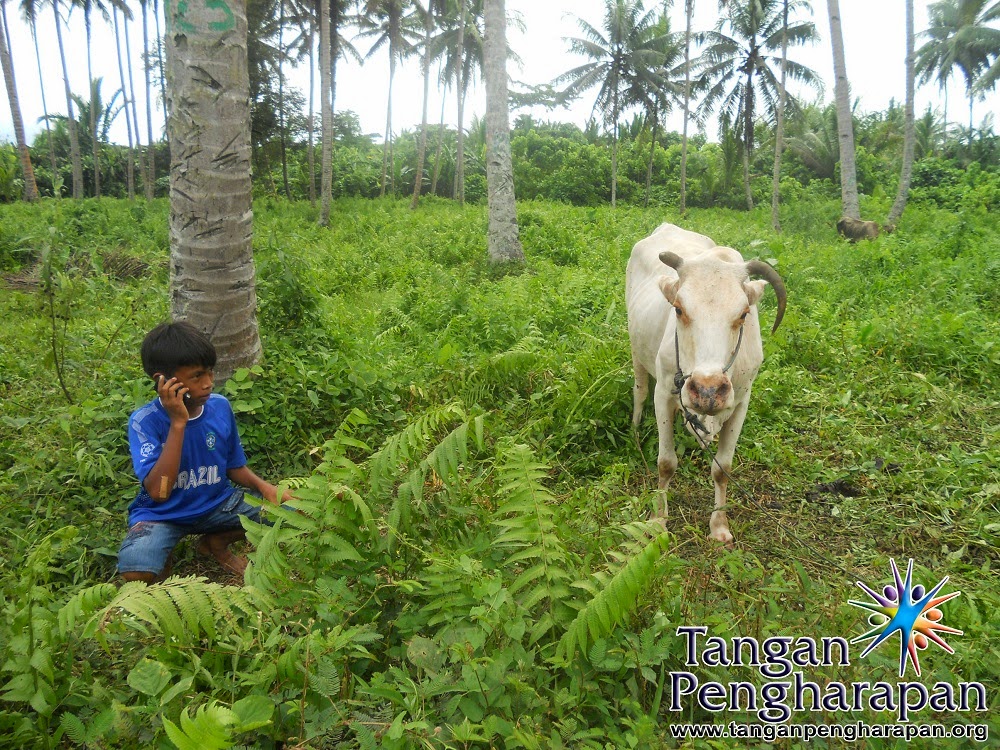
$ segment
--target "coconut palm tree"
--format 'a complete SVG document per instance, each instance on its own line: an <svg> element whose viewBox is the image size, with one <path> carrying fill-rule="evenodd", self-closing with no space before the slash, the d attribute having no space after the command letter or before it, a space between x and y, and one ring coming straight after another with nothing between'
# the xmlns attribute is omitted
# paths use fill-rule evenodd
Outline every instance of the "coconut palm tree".
<svg viewBox="0 0 1000 750"><path fill-rule="evenodd" d="M996 31L992 29L988 32L991 38L987 45L994 59L990 67L980 78L976 85L977 91L982 92L993 89L1000 76L1000 45L990 31ZM985 23L996 22L1000 17L1000 2L996 2L980 16Z"/></svg>
<svg viewBox="0 0 1000 750"><path fill-rule="evenodd" d="M153 198L156 178L155 161L155 140L153 135L152 114L152 97L150 75L152 52L150 44L148 28L148 6L152 0L139 0L141 6L142 16L143 46L143 67L145 91L147 134L147 146L144 187L146 200L150 202Z"/></svg>
<svg viewBox="0 0 1000 750"><path fill-rule="evenodd" d="M23 18L30 28L34 45L39 84L39 91L42 104L43 115L46 131L47 147L53 183L53 193L56 198L61 198L61 192L58 187L59 182L48 108L42 71L42 61L37 31L37 11L40 5L34 0L22 0L20 5Z"/></svg>
<svg viewBox="0 0 1000 750"><path fill-rule="evenodd" d="M857 185L855 145L850 99L849 81L847 76L839 0L827 0L835 81L835 97L838 126L839 153L841 170L842 216L860 220L860 208Z"/></svg>
<svg viewBox="0 0 1000 750"><path fill-rule="evenodd" d="M135 194L134 153L133 123L129 101L128 88L122 58L122 39L118 16L120 10L116 4L112 9L116 48L116 57L119 73L120 86L124 96L124 111L126 123L128 154L126 166L126 180L127 196L129 200L134 200ZM122 11L127 21L131 15L131 11L127 7L123 7Z"/></svg>
<svg viewBox="0 0 1000 750"><path fill-rule="evenodd" d="M424 35L422 46L422 65L423 83L422 116L417 155L417 162L413 192L410 208L415 209L418 205L423 183L427 143L428 111L431 61L433 53L432 45L435 17L440 17L445 13L447 6L446 0L426 0L426 7L416 4L417 14L423 23Z"/></svg>
<svg viewBox="0 0 1000 750"><path fill-rule="evenodd" d="M914 15L913 0L905 0L905 25L906 47L905 67L906 71L906 99L904 107L904 143L900 182L896 198L887 219L887 223L891 226L899 219L905 208L911 183L916 137L914 109L915 86Z"/></svg>
<svg viewBox="0 0 1000 750"><path fill-rule="evenodd" d="M690 92L689 66L680 62L683 52L680 41L680 35L671 32L665 3L663 11L656 23L646 30L650 40L639 45L654 52L659 59L659 64L649 68L644 67L629 78L624 95L625 108L638 105L645 110L645 117L640 118L642 126L639 132L650 131L650 148L647 164L645 192L645 206L649 203L651 190L652 170L662 117L671 111L674 104L683 104L685 92Z"/></svg>
<svg viewBox="0 0 1000 750"><path fill-rule="evenodd" d="M359 17L360 37L375 39L365 57L369 59L383 47L387 48L389 60L389 73L385 138L383 145L383 160L380 196L385 196L388 178L390 191L394 192L394 166L392 118L393 84L397 65L413 50L413 42L418 34L410 0L366 0L362 13Z"/></svg>
<svg viewBox="0 0 1000 750"><path fill-rule="evenodd" d="M519 236L516 212L510 140L506 61L507 57L505 0L486 0L484 10L484 74L487 101L486 120L486 165L488 192L488 248L490 261L494 263L524 262L524 255Z"/></svg>
<svg viewBox="0 0 1000 750"><path fill-rule="evenodd" d="M31 202L38 199L38 192L26 139L14 72L13 64L7 42L8 34L8 25L6 11L6 0L0 0L0 63L2 67L12 118L24 184L23 191L23 200Z"/></svg>
<svg viewBox="0 0 1000 750"><path fill-rule="evenodd" d="M67 108L67 127L70 143L70 147L72 171L72 195L74 199L80 199L84 196L83 177L83 171L77 124L74 114L72 93L69 82L69 77L62 31L62 22L59 0L50 0L52 9L63 75L64 89Z"/></svg>
<svg viewBox="0 0 1000 750"><path fill-rule="evenodd" d="M680 197L679 208L682 215L686 213L687 171L688 143L688 128L690 117L691 87L691 52L692 24L694 8L694 0L685 0L684 69L685 79L684 83L683 104L682 147L680 173Z"/></svg>
<svg viewBox="0 0 1000 750"><path fill-rule="evenodd" d="M438 19L439 32L432 41L433 57L443 60L440 82L446 87L453 81L456 94L457 117L455 167L452 194L460 203L464 203L465 189L465 136L464 113L466 96L477 70L483 70L483 31L481 25L483 14L483 0L448 0L445 11ZM438 157L442 146L443 126L439 130ZM441 162L436 158L436 173ZM437 181L432 179L432 193Z"/></svg>
<svg viewBox="0 0 1000 750"><path fill-rule="evenodd" d="M796 46L813 41L818 33L811 22L797 22L789 27L784 23L783 6L779 0L748 0L728 3L727 14L719 23L715 31L701 33L696 36L706 47L696 63L707 90L698 110L702 119L717 110L731 119L742 144L744 173L744 185L748 210L753 207L749 170L750 159L754 145L754 128L759 106L769 118L775 114L782 89L777 71L783 67L788 77L819 90L821 86L819 76L806 66L775 54L783 45Z"/></svg>
<svg viewBox="0 0 1000 750"><path fill-rule="evenodd" d="M788 135L786 139L787 150L795 155L810 172L814 176L821 179L834 179L839 158L839 150L836 105L831 104L823 108L813 105L807 105L798 110L794 119L789 119Z"/></svg>
<svg viewBox="0 0 1000 750"><path fill-rule="evenodd" d="M657 11L645 11L642 0L605 0L603 26L599 29L582 19L577 20L583 36L568 39L571 52L586 57L589 61L564 73L556 79L556 83L567 83L566 96L576 96L595 87L599 87L593 110L601 112L612 133L612 171L611 204L616 205L617 170L618 121L623 110L637 101L635 95L630 96L625 92L647 86L662 87L662 56L665 42L661 35L650 33L657 23Z"/></svg>
<svg viewBox="0 0 1000 750"><path fill-rule="evenodd" d="M915 124L915 152L914 156L916 160L937 154L945 139L946 131L943 119L939 117L929 104L923 115Z"/></svg>
<svg viewBox="0 0 1000 750"><path fill-rule="evenodd" d="M262 354L256 319L255 275L252 252L252 229L249 89L246 12L243 3L232 3L222 19L214 3L176 5L167 16L166 43L167 87L169 119L167 128L171 157L170 181L171 309L174 319L189 321L210 336L219 354L216 372L223 381L237 368L258 362Z"/></svg>
<svg viewBox="0 0 1000 750"><path fill-rule="evenodd" d="M138 114L134 71L132 63L131 46L129 28L130 15L123 15L122 23L125 45L125 58L128 76L128 99L132 122L134 127L135 147L139 163L140 171L143 176L144 190L147 200L151 199L152 193L152 186L146 187L149 182L148 175L143 156Z"/></svg>
<svg viewBox="0 0 1000 750"><path fill-rule="evenodd" d="M775 112L775 146L774 165L772 183L772 227L777 232L781 231L779 215L781 164L784 147L784 133L786 101L787 63L788 38L787 34L790 5L790 0L783 0L782 7L782 34L781 71L778 100ZM811 10L807 2L795 2L793 6Z"/></svg>
<svg viewBox="0 0 1000 750"><path fill-rule="evenodd" d="M105 4L100 0L70 0L72 5L83 8L85 25L88 80L94 81L92 58L92 15L95 9L106 22L110 22L110 15ZM92 145L94 192L95 198L100 198L101 194L100 173L100 140L97 136L97 122L95 118L96 114L92 107L90 114L89 131ZM113 5L125 7L123 0L113 0Z"/></svg>
<svg viewBox="0 0 1000 750"><path fill-rule="evenodd" d="M993 87L1000 74L1000 30L988 25L1000 16L1000 5L994 0L942 0L929 5L929 27L920 35L928 39L916 53L916 71L922 84L934 77L946 92L947 82L957 67L964 79L969 106L969 130L973 130L973 103L976 96ZM947 104L945 114L947 122Z"/></svg>
<svg viewBox="0 0 1000 750"><path fill-rule="evenodd" d="M320 96L322 149L321 154L321 208L319 222L320 226L328 226L332 199L332 162L333 128L332 95L332 63L330 7L325 0L317 0L319 23L320 49Z"/></svg>

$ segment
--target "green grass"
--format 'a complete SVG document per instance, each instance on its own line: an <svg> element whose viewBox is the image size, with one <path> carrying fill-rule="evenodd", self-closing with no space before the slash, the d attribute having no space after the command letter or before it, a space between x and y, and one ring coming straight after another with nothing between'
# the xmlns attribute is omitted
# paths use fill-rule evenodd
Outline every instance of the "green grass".
<svg viewBox="0 0 1000 750"><path fill-rule="evenodd" d="M167 205L106 201L0 207L0 266L10 282L0 298L0 484L8 547L0 572L8 634L0 685L0 743L57 745L106 720L103 747L143 747L166 742L163 727L223 721L214 706L265 695L270 723L239 740L266 748L281 740L366 747L373 731L385 747L672 747L667 721L712 721L708 713L672 714L658 690L665 673L684 668L678 625L703 623L716 635L853 636L866 630L854 581L885 584L889 558L915 560L918 580L930 585L946 574L961 597L945 605L945 623L963 630L951 656L933 646L922 654L923 681L982 681L995 713L998 684L1000 347L998 234L989 217L911 205L895 234L853 246L835 237L833 202L789 206L782 236L769 232L767 211L694 210L682 223L750 256L775 260L788 288L788 311L780 331L769 337L735 464L730 517L738 548L730 552L705 539L712 500L709 460L686 435L669 502L669 541L654 542L637 527L655 503L656 429L648 415L636 444L630 431L631 373L623 297L624 269L632 244L673 214L635 208L579 208L539 202L518 205L528 270L501 276L486 261L484 208L430 200L412 213L404 201L339 200L330 229L319 229L309 204L259 203L255 206L255 251L264 363L225 386L237 410L252 468L271 479L294 477L307 512L259 541L252 587L260 621L218 593L219 631L208 645L105 613L106 628L53 630L52 620L73 594L94 599L81 624L113 595L93 587L114 578L114 556L134 489L124 436L125 416L151 395L137 360L141 336L167 314ZM844 667L806 672L809 679L896 681L895 644ZM596 645L585 654L557 655L557 644L583 607L595 617ZM33 668L54 692L32 701L2 684L30 671L20 659L46 651ZM990 723L994 737L1000 726L984 714L923 714L917 721ZM699 678L762 680L758 672L735 667L704 669ZM630 568L643 585L637 593L609 586ZM49 252L50 285L33 286L37 261ZM175 596L182 615L202 595L190 585ZM31 647L13 637L31 621L37 627ZM178 692L148 686L159 668ZM822 712L792 720L831 723L843 717ZM917 741L910 747L961 747L962 743ZM198 572L184 551L175 572ZM838 479L854 496L821 491ZM889 715L866 711L859 718L887 723ZM353 507L330 488L350 487ZM845 742L815 740L809 747L843 747ZM670 551L657 558L646 545L661 543ZM70 399L55 376L58 359ZM775 313L769 293L761 317Z"/></svg>

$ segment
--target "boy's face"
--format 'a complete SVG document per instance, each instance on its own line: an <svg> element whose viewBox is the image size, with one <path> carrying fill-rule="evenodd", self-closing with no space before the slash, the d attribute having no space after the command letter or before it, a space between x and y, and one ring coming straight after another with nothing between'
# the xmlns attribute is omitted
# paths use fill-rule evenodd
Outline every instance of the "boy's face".
<svg viewBox="0 0 1000 750"><path fill-rule="evenodd" d="M179 366L172 376L181 388L186 388L189 397L185 397L185 406L192 413L200 409L208 400L213 391L214 381L214 370L200 365Z"/></svg>

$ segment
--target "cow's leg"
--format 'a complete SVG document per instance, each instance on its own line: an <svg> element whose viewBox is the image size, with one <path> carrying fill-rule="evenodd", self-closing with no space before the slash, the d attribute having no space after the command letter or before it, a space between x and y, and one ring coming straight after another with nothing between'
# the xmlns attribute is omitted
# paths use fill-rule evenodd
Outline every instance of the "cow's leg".
<svg viewBox="0 0 1000 750"><path fill-rule="evenodd" d="M727 502L727 489L737 442L746 416L749 400L748 392L723 426L719 436L719 445L712 466L712 472L715 494L715 509L711 516L709 538L731 546L734 538L729 528L725 507Z"/></svg>
<svg viewBox="0 0 1000 750"><path fill-rule="evenodd" d="M666 491L670 481L675 473L678 462L675 450L673 428L677 407L675 399L671 398L668 385L663 385L658 379L654 388L654 406L656 417L658 433L658 457L657 461L659 490L658 494L656 515L660 517L666 517Z"/></svg>
<svg viewBox="0 0 1000 750"><path fill-rule="evenodd" d="M634 355L633 357L634 377L633 400L633 413L632 420L633 428L637 431L642 418L644 405L648 394L648 387L649 373Z"/></svg>

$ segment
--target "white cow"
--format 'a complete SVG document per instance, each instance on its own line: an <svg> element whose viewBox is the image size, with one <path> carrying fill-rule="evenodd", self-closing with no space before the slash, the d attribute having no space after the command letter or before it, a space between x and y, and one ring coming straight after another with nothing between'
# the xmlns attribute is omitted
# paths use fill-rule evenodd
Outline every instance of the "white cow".
<svg viewBox="0 0 1000 750"><path fill-rule="evenodd" d="M715 509L711 517L709 537L730 545L733 539L725 512L727 485L735 449L745 418L753 381L764 358L756 305L769 282L778 298L778 309L772 331L777 329L784 313L787 295L782 280L772 267L759 260L745 261L735 249L717 246L710 238L665 223L634 247L627 267L626 292L629 331L635 376L633 424L638 429L647 395L649 374L655 376L654 403L659 438L658 459L659 488L665 490L677 467L673 430L676 412L682 410L687 428L705 445L718 435L719 443L712 469L715 492Z"/></svg>

